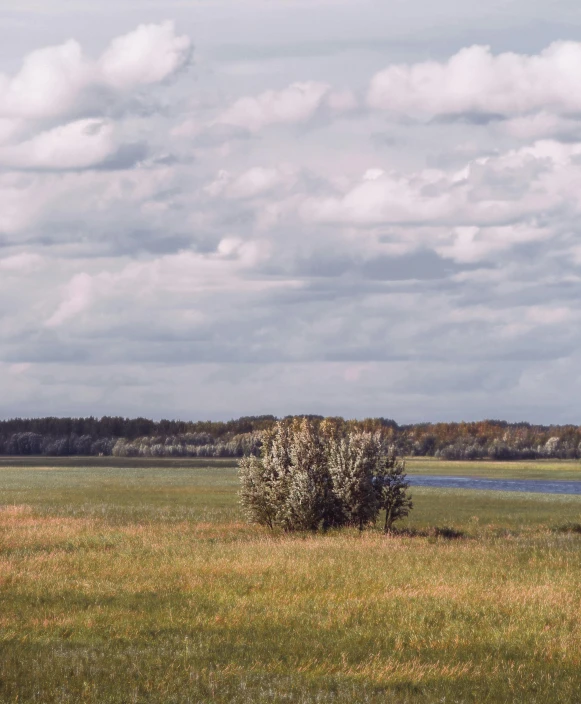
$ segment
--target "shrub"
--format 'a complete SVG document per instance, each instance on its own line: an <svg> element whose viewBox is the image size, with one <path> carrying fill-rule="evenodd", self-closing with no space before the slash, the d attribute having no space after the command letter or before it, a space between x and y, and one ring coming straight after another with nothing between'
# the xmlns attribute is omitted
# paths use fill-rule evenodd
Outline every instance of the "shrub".
<svg viewBox="0 0 581 704"><path fill-rule="evenodd" d="M320 423L304 418L278 422L263 434L261 457L248 456L239 462L240 498L242 508L248 520L272 528L279 527L286 531L326 529L330 527L356 526L361 530L367 525L375 523L380 510L386 510L385 531L391 530L394 522L408 515L413 503L407 494L408 484L405 479L405 467L392 452L386 452L379 433L349 431L345 425L330 420Z"/></svg>
<svg viewBox="0 0 581 704"><path fill-rule="evenodd" d="M264 462L253 456L249 456L239 461L239 474L241 482L240 497L244 513L249 521L267 526L272 529L277 524L277 505L274 497L275 483Z"/></svg>
<svg viewBox="0 0 581 704"><path fill-rule="evenodd" d="M410 511L413 507L412 498L408 495L409 483L406 477L404 460L398 459L394 452L389 452L383 459L379 466L375 484L377 490L380 509L385 510L384 532L391 532L395 522L408 516Z"/></svg>
<svg viewBox="0 0 581 704"><path fill-rule="evenodd" d="M361 531L364 526L375 522L379 511L379 495L374 483L381 456L381 441L379 435L368 433L355 433L351 432L331 438L328 444L328 459L335 505L333 509L334 517L334 524L358 526Z"/></svg>

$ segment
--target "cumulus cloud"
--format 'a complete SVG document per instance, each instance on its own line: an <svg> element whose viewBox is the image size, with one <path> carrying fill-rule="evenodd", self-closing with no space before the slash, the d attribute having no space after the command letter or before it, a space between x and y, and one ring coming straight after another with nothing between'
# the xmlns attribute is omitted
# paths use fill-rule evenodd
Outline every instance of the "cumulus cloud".
<svg viewBox="0 0 581 704"><path fill-rule="evenodd" d="M98 71L102 76L105 83L121 90L131 89L136 86L160 83L173 76L187 65L191 54L191 42L187 36L177 36L173 22L168 21L161 24L140 25L135 31L113 40L98 62Z"/></svg>
<svg viewBox="0 0 581 704"><path fill-rule="evenodd" d="M442 182L444 174L428 171L414 175L411 179L403 175L385 173L381 170L371 169L364 174L360 182L355 184L342 195L320 198L308 198L302 206L302 213L305 219L318 222L371 224L385 222L397 223L401 222L438 221L447 216L450 211L453 196Z"/></svg>
<svg viewBox="0 0 581 704"><path fill-rule="evenodd" d="M443 115L520 115L537 111L554 112L559 114L578 113L581 109L581 85L578 78L581 67L581 43L560 41L553 43L539 54L530 56L510 52L494 55L488 46L472 46L461 50L445 62L430 61L413 64L393 64L376 74L372 79L368 95L368 104L373 108L399 114L428 118Z"/></svg>
<svg viewBox="0 0 581 704"><path fill-rule="evenodd" d="M537 55L499 54L482 47L466 49L447 61L391 66L373 79L369 98L374 110L358 110L357 94L369 77L369 53L284 56L247 71L208 51L194 77L171 86L156 109L157 86L170 82L188 63L191 42L168 23L143 26L113 41L93 59L74 41L28 54L20 70L6 69L0 80L0 358L0 372L11 406L4 412L107 412L193 414L303 411L441 418L443 413L505 415L507 396L522 410L548 398L538 388L554 383L561 395L544 415L551 421L578 366L581 272L578 224L581 213L581 136L576 83L578 45L558 43ZM186 392L194 384L201 390L197 409ZM298 68L311 80L288 85ZM323 124L326 130L275 128ZM130 393L118 387L123 378L135 382ZM369 138L382 129L390 132L381 142ZM94 405L100 393L110 406Z"/></svg>
<svg viewBox="0 0 581 704"><path fill-rule="evenodd" d="M313 196L306 197L301 206L301 217L310 222L365 226L388 224L444 225L457 226L495 227L526 221L565 208L578 212L579 208L573 194L580 184L581 172L578 161L581 153L581 144L565 144L552 140L542 140L530 145L491 156L474 159L458 170L424 169L408 173L388 172L378 169L370 169L360 178L343 187L338 194L321 197Z"/></svg>
<svg viewBox="0 0 581 704"><path fill-rule="evenodd" d="M292 169L255 167L240 176L232 183L230 191L232 197L239 198L251 198L268 193L283 183L287 184L292 181L294 175Z"/></svg>
<svg viewBox="0 0 581 704"><path fill-rule="evenodd" d="M13 76L0 73L0 118L11 119L44 120L82 111L87 104L95 110L99 102L103 102L103 91L130 92L142 86L163 82L174 75L186 65L190 57L191 45L189 37L177 35L172 21L157 25L141 25L135 31L114 40L100 58L94 61L84 55L81 45L76 40L70 40L61 45L37 50L25 57L20 71Z"/></svg>
<svg viewBox="0 0 581 704"><path fill-rule="evenodd" d="M46 327L57 327L87 310L94 303L105 298L137 302L147 300L153 302L161 296L199 295L214 292L242 293L249 290L260 291L279 286L277 282L269 282L254 278L243 280L240 275L246 270L251 270L261 261L268 257L268 247L256 241L247 242L235 237L224 237L214 253L206 254L185 251L141 262L131 262L118 270L105 270L92 275L86 272L76 274L64 288L62 298L56 310L46 321Z"/></svg>
<svg viewBox="0 0 581 704"><path fill-rule="evenodd" d="M113 155L118 147L115 137L114 125L110 121L102 120L88 119L73 122L41 133L26 141L0 149L0 164L11 169L63 170L88 168L102 163Z"/></svg>
<svg viewBox="0 0 581 704"><path fill-rule="evenodd" d="M217 122L242 128L254 133L272 125L306 123L320 110L326 107L332 111L343 112L356 108L356 99L350 91L333 92L329 84L311 81L293 83L283 90L275 91L266 91L256 96L248 96L239 99L218 116Z"/></svg>
<svg viewBox="0 0 581 704"><path fill-rule="evenodd" d="M552 234L551 230L540 226L534 222L528 223L522 223L500 227L477 227L471 226L454 228L449 232L439 238L434 244L435 251L442 255L463 263L477 262L483 259L487 259L520 244L532 243L550 239Z"/></svg>
<svg viewBox="0 0 581 704"><path fill-rule="evenodd" d="M0 172L0 233L23 240L38 242L40 232L46 239L46 246L63 242L82 243L90 251L99 251L104 239L115 243L126 232L154 230L158 233L157 238L162 240L170 221L172 202L178 197L179 171L173 164L137 164L135 168L118 168L114 162L118 157L123 167L123 157L140 157L139 151L124 154L121 148L100 165L80 167L83 156L67 149L64 144L59 144L60 154L55 149L52 153L53 161L51 167ZM65 156L73 164L75 168L65 168ZM183 214L176 223L176 227L184 227Z"/></svg>
<svg viewBox="0 0 581 704"><path fill-rule="evenodd" d="M494 124L494 131L499 134L510 137L523 142L528 142L538 140L542 138L553 138L568 141L581 141L581 123L572 117L566 117L546 112L539 112L527 115L523 115L500 121Z"/></svg>
<svg viewBox="0 0 581 704"><path fill-rule="evenodd" d="M22 68L13 78L0 73L0 116L12 118L40 119L53 117L71 110L81 90L90 83L94 76L94 69L83 55L81 46L72 39L61 45L37 50L29 54L23 61Z"/></svg>
<svg viewBox="0 0 581 704"><path fill-rule="evenodd" d="M191 41L187 36L178 35L172 22L140 25L136 30L113 40L100 58L93 60L85 55L79 42L70 40L61 45L33 51L24 58L20 70L11 76L0 72L0 165L7 171L60 171L99 168L110 170L130 168L146 157L148 150L145 141L134 138L136 122L125 133L133 135L129 142L122 136L123 128L132 116L140 117L144 89L150 92L155 85L166 82L187 66L191 52ZM15 186L12 179L7 193L0 182L0 204L7 198L11 204L0 217L0 227L5 222L8 230L30 220L30 212L19 213L26 188L33 189L30 184ZM54 184L37 182L34 187L44 192L26 207L25 211L35 212L54 188Z"/></svg>
<svg viewBox="0 0 581 704"><path fill-rule="evenodd" d="M292 165L284 164L277 167L254 167L236 176L225 170L221 170L214 181L207 185L204 190L209 195L213 197L222 196L233 199L249 199L268 194L279 187L290 188L297 182L298 176L296 169Z"/></svg>

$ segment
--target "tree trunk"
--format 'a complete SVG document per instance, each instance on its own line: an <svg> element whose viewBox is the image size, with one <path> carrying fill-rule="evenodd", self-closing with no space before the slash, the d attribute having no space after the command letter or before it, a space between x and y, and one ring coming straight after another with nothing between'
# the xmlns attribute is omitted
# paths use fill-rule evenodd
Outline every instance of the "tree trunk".
<svg viewBox="0 0 581 704"><path fill-rule="evenodd" d="M384 533L388 533L391 532L391 526L392 522L391 518L392 512L392 508L390 507L386 509L386 513L384 529Z"/></svg>

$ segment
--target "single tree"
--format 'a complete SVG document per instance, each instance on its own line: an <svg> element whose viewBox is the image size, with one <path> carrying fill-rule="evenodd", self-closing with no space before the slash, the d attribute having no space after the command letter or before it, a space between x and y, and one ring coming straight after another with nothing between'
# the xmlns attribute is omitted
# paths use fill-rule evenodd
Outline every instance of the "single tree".
<svg viewBox="0 0 581 704"><path fill-rule="evenodd" d="M239 461L239 476L241 484L239 493L242 509L249 522L266 526L271 529L275 527L277 509L272 478L268 471L263 460L253 456L248 456Z"/></svg>
<svg viewBox="0 0 581 704"><path fill-rule="evenodd" d="M395 522L408 516L410 511L413 507L412 499L408 492L410 485L405 470L405 461L397 458L391 449L384 457L378 468L377 474L374 482L377 494L380 510L385 510L384 532L388 533L392 531Z"/></svg>
<svg viewBox="0 0 581 704"><path fill-rule="evenodd" d="M276 526L288 531L299 530L316 530L321 526L326 526L329 520L329 503L332 497L331 484L324 445L316 425L304 417L288 422L281 421L264 434L261 458L246 458L239 463L239 474L241 482L240 498L243 510L251 522L255 522L272 528Z"/></svg>
<svg viewBox="0 0 581 704"><path fill-rule="evenodd" d="M290 454L290 429L288 424L277 423L274 427L264 432L260 458L253 456L241 458L238 465L241 485L239 494L242 509L249 521L272 528L285 523L283 515L289 492L291 459Z"/></svg>
<svg viewBox="0 0 581 704"><path fill-rule="evenodd" d="M289 470L288 495L282 507L283 519L283 527L292 530L316 530L325 523L329 513L329 504L332 497L330 479L324 443L315 423L306 418L298 420L294 420L290 428L289 454L291 462Z"/></svg>
<svg viewBox="0 0 581 704"><path fill-rule="evenodd" d="M338 433L329 440L328 447L329 472L331 477L335 506L334 525L355 525L361 530L367 525L375 522L379 509L378 497L374 484L377 469L381 454L381 441L379 435L368 433L347 432L349 433Z"/></svg>

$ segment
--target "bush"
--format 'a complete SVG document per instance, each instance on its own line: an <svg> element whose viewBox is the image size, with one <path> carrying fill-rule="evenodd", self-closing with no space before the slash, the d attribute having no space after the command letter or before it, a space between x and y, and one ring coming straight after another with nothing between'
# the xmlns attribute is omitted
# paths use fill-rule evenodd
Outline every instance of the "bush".
<svg viewBox="0 0 581 704"><path fill-rule="evenodd" d="M379 508L385 510L384 532L388 533L392 531L395 522L408 516L413 504L411 498L408 494L409 484L406 477L404 461L397 458L391 451L382 461L378 469L376 480Z"/></svg>
<svg viewBox="0 0 581 704"><path fill-rule="evenodd" d="M374 483L381 454L381 441L379 435L352 432L329 438L327 445L327 453L334 503L332 511L335 525L346 525L357 526L361 531L364 526L375 522L379 509L379 495Z"/></svg>
<svg viewBox="0 0 581 704"><path fill-rule="evenodd" d="M409 485L405 478L405 465L386 449L378 433L350 431L345 425L329 420L320 423L305 418L278 422L272 429L264 433L260 458L253 456L244 457L239 463L240 499L243 511L249 521L272 528L278 527L286 531L327 529L331 527L356 526L361 530L366 526L375 523L381 509L386 511L385 531L390 531L395 521L407 516L413 505L407 491Z"/></svg>
<svg viewBox="0 0 581 704"><path fill-rule="evenodd" d="M240 496L243 509L249 520L271 528L278 526L285 530L316 530L323 523L328 527L331 482L323 445L314 425L306 419L294 421L290 424L281 422L264 434L261 458L247 457L239 462L239 471L241 486Z"/></svg>

